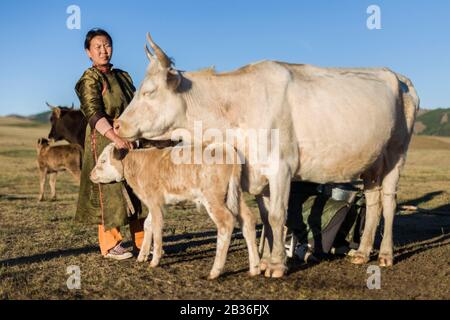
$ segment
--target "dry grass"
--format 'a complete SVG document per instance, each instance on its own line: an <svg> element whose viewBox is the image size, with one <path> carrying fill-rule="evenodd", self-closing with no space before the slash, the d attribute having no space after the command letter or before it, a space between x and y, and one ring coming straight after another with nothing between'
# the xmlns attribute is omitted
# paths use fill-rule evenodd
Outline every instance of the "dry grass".
<svg viewBox="0 0 450 320"><path fill-rule="evenodd" d="M167 213L165 231L165 255L159 268L150 269L147 264L138 264L133 260L114 262L101 258L97 246L96 227L79 225L72 222L77 196L77 187L68 174L59 174L57 186L58 201L37 203L38 185L34 146L37 138L48 135L49 126L36 126L26 121L0 118L0 299L271 299L426 299L430 298L449 299L449 273L448 269L450 220L448 215L414 214L397 216L395 228L396 250L396 266L382 272L382 290L369 290L366 286L366 266L353 266L345 259L335 259L308 267L291 260L291 273L282 280L265 279L264 277L250 278L246 275L247 265L246 246L238 233L233 241L226 266L227 273L217 281L203 280L212 264L215 251L215 229L205 212L197 213L191 205L170 207ZM442 211L450 211L450 139L420 136L414 138L399 190L399 202ZM81 270L81 290L69 290L66 285L67 278L66 267L77 264ZM256 213L254 199L248 196L248 203ZM123 228L123 234L129 239L127 228Z"/></svg>

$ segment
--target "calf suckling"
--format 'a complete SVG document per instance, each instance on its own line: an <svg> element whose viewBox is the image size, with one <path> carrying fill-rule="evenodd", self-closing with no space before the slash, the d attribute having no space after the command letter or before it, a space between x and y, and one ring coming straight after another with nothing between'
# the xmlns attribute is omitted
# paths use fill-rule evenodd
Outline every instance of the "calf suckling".
<svg viewBox="0 0 450 320"><path fill-rule="evenodd" d="M39 201L44 200L44 193L46 177L49 175L49 182L51 190L51 198L53 201L56 197L56 178L58 172L68 170L79 184L80 181L82 158L83 151L80 145L76 144L58 145L50 145L48 140L44 138L39 138L36 146L37 156L37 163L40 175L40 186Z"/></svg>
<svg viewBox="0 0 450 320"><path fill-rule="evenodd" d="M173 154L194 154L194 146L180 146L161 149L155 148L142 149L129 151L115 149L114 144L109 144L103 151L99 157L90 177L94 183L108 183L126 180L135 193L148 208L149 212L144 224L144 240L138 258L139 263L147 260L153 240L153 248L151 266L156 267L159 263L162 253L163 205L187 200L202 204L217 227L217 244L215 261L208 277L210 279L217 278L223 271L236 217L242 227L249 254L250 275L256 275L260 274L259 258L256 242L256 218L247 206L241 193L241 179L242 165L235 161L231 164L205 163L199 164L173 161ZM224 144L215 144L202 147L202 151L211 153L226 152L230 155L227 159L239 159L236 151L232 146Z"/></svg>

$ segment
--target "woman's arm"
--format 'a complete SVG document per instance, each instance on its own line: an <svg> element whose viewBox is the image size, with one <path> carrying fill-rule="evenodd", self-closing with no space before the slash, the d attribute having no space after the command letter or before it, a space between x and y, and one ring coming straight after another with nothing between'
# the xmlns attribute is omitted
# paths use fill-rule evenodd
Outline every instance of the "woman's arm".
<svg viewBox="0 0 450 320"><path fill-rule="evenodd" d="M75 90L80 101L80 108L92 129L94 129L96 125L97 121L106 116L106 114L104 110L104 106L102 92L102 79L95 75L92 71L88 70L84 74L78 82L75 88Z"/></svg>
<svg viewBox="0 0 450 320"><path fill-rule="evenodd" d="M95 128L99 133L115 143L116 147L120 149L133 149L133 147L132 143L116 135L112 127L109 123L107 119L104 117L97 121Z"/></svg>
<svg viewBox="0 0 450 320"><path fill-rule="evenodd" d="M116 135L106 118L106 114L104 110L102 91L103 90L102 79L87 71L78 82L75 89L80 101L80 108L92 129L95 129L107 138L116 144L118 148L132 149L132 144L126 140Z"/></svg>
<svg viewBox="0 0 450 320"><path fill-rule="evenodd" d="M104 135L107 138L113 142L118 149L129 149L129 150L133 149L133 144L117 135L116 134L113 129L112 127L111 129L107 131Z"/></svg>

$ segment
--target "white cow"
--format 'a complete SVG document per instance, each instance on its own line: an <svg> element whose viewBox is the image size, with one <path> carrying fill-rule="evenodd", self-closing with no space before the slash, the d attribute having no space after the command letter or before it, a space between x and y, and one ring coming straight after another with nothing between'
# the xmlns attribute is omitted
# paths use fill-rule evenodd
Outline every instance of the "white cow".
<svg viewBox="0 0 450 320"><path fill-rule="evenodd" d="M150 63L145 78L131 103L115 124L115 129L122 137L132 140L141 137L149 139L161 139L169 137L177 129L193 130L195 121L201 121L204 129L217 128L223 132L230 128L253 129L279 129L280 152L271 155L278 165L277 174L267 174L259 164L246 163L244 173L247 177L243 188L256 196L267 235L267 241L261 262L261 269L266 270L266 276L282 277L286 269L283 229L286 219L291 180L305 180L318 183L347 182L360 178L364 180L365 192L367 199L367 218L361 244L352 261L359 264L368 262L373 245L375 232L382 212L385 220L384 235L379 254L379 265L388 266L393 264L392 226L396 204L395 197L400 171L404 163L419 102L415 89L409 80L387 69L357 69L321 68L314 66L267 61L251 64L232 72L218 74L211 70L195 72L182 72L175 70L166 55L148 35L148 40L154 52L146 48ZM242 154L248 159L248 150L241 149Z"/></svg>

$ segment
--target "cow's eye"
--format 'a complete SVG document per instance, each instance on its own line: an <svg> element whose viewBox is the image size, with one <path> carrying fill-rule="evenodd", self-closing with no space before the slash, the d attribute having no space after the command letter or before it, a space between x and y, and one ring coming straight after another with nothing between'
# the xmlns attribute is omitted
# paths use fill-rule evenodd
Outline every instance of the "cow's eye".
<svg viewBox="0 0 450 320"><path fill-rule="evenodd" d="M154 88L153 90L147 90L142 93L143 96L145 97L149 97L155 92Z"/></svg>
<svg viewBox="0 0 450 320"><path fill-rule="evenodd" d="M102 159L103 160L100 160L101 165L102 164L106 163L106 160Z"/></svg>

